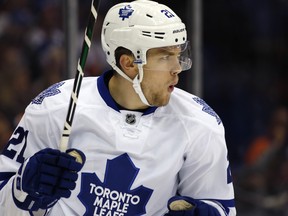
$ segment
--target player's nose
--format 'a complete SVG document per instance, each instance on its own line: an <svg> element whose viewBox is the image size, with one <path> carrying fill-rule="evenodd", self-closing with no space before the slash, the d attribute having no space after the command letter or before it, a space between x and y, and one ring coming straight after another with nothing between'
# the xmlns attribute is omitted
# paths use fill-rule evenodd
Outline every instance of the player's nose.
<svg viewBox="0 0 288 216"><path fill-rule="evenodd" d="M177 75L182 72L182 68L178 59L176 59L178 60L173 63L173 66L171 70L171 75Z"/></svg>

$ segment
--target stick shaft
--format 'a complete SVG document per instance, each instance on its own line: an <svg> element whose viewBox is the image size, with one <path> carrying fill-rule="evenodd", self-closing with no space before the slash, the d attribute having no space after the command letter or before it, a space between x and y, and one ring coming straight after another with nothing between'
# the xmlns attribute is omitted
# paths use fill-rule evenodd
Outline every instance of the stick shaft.
<svg viewBox="0 0 288 216"><path fill-rule="evenodd" d="M67 150L73 121L76 108L79 95L81 87L82 80L84 76L84 70L91 43L93 35L93 31L95 23L97 19L96 2L96 0L93 0L91 5L91 9L89 17L89 19L85 32L85 34L81 52L77 67L77 70L74 81L73 88L70 99L68 110L66 117L66 119L62 133L60 144L60 149L63 153Z"/></svg>

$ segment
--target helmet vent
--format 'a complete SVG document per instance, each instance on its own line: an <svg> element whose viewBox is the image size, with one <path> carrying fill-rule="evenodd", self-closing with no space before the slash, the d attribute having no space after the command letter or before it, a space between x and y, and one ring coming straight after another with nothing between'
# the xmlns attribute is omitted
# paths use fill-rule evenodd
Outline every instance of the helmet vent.
<svg viewBox="0 0 288 216"><path fill-rule="evenodd" d="M154 33L147 31L142 31L142 34L143 36L152 37L159 39L164 39L165 32L152 32Z"/></svg>
<svg viewBox="0 0 288 216"><path fill-rule="evenodd" d="M143 36L152 37L152 36L151 32L146 31L142 31L142 34Z"/></svg>
<svg viewBox="0 0 288 216"><path fill-rule="evenodd" d="M154 32L155 35L165 35L165 32Z"/></svg>

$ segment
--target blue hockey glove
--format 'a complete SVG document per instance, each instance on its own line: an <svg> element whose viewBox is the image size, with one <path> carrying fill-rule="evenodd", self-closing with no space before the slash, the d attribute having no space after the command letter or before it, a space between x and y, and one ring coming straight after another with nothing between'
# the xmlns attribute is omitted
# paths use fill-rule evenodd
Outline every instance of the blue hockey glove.
<svg viewBox="0 0 288 216"><path fill-rule="evenodd" d="M170 198L168 202L168 206L169 212L164 215L166 216L220 216L220 214L217 209L199 200L184 196L175 196L171 198Z"/></svg>
<svg viewBox="0 0 288 216"><path fill-rule="evenodd" d="M71 195L71 191L76 187L76 182L78 177L78 173L82 168L85 162L85 155L80 150L72 149L67 150L65 153L55 149L46 148L38 152L26 160L19 169L14 180L13 187L13 198L16 205L23 210L36 211L40 209L47 209L51 207L62 197L67 198Z"/></svg>

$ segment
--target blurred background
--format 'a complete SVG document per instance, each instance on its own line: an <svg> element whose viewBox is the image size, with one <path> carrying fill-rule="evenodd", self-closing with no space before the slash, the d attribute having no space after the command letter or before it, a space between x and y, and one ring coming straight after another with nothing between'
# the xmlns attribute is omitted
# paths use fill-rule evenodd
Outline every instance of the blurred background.
<svg viewBox="0 0 288 216"><path fill-rule="evenodd" d="M187 25L188 35L192 45L193 59L192 70L181 73L179 87L203 98L218 114L224 123L231 167L234 178L236 205L240 216L288 215L288 147L288 36L288 0L221 0L217 1L209 0L167 0L158 0L174 10ZM50 85L64 79L73 78L76 71L76 64L81 51L82 43L90 9L91 0L0 0L0 150L5 145L27 106L34 97ZM100 31L103 19L108 8L121 1L111 0L107 1L103 0L98 11L98 18L94 33L94 37L87 61L85 71L85 76L97 76L109 69L100 45Z"/></svg>

